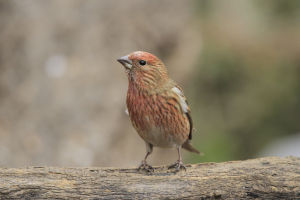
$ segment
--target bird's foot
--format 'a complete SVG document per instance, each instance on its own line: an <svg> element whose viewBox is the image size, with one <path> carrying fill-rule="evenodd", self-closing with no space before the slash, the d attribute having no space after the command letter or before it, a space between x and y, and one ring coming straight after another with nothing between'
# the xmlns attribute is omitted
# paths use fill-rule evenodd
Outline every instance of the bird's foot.
<svg viewBox="0 0 300 200"><path fill-rule="evenodd" d="M139 164L138 170L143 170L147 172L154 172L154 169L151 165L147 164L147 163L144 159L140 165Z"/></svg>
<svg viewBox="0 0 300 200"><path fill-rule="evenodd" d="M183 164L183 162L178 160L178 161L168 167L168 169L170 169L175 168L176 170L177 171L181 171L179 170L184 169L186 172L186 168Z"/></svg>

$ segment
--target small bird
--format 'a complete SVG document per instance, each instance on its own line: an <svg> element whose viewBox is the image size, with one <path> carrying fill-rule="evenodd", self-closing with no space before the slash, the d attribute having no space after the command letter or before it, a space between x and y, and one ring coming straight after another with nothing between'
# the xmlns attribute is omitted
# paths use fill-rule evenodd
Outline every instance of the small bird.
<svg viewBox="0 0 300 200"><path fill-rule="evenodd" d="M146 143L146 155L138 169L143 169L147 171L153 171L152 166L147 163L146 159L152 152L154 146L160 147L177 148L179 158L176 163L168 167L170 168L174 168L178 171L181 169L186 169L182 162L181 151L181 147L189 151L200 154L200 152L191 145L193 125L190 108L181 88L171 79L168 76L167 70L163 62L158 58L150 53L141 51L137 51L116 60L124 66L129 81L126 101L127 107L126 111L129 115L133 126L139 135Z"/></svg>

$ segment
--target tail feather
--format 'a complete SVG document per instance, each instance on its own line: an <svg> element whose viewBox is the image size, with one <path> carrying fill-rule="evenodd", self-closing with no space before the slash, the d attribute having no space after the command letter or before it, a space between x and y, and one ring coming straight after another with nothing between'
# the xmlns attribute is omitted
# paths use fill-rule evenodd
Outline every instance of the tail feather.
<svg viewBox="0 0 300 200"><path fill-rule="evenodd" d="M195 148L193 147L190 141L191 140L187 140L182 146L182 148L183 148L191 152L198 153L196 154L205 155L203 153L199 151Z"/></svg>

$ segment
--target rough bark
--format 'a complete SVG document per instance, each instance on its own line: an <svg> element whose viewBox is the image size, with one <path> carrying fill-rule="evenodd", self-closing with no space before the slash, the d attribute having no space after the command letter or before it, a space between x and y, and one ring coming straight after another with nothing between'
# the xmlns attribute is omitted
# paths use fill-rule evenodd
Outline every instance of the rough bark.
<svg viewBox="0 0 300 200"><path fill-rule="evenodd" d="M101 168L68 168L46 167L8 168L0 168L0 199L108 199L280 199L300 199L300 158L292 157L281 158L275 157L262 158L243 161L236 161L220 163L207 163L187 165L187 170L176 173L172 170L168 170L165 166L161 167L156 167L154 173L139 172L135 169Z"/></svg>

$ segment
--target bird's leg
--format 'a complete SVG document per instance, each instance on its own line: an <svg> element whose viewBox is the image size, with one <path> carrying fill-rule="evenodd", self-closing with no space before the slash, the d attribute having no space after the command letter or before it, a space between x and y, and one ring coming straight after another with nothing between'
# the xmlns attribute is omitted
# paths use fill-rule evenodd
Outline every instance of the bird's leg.
<svg viewBox="0 0 300 200"><path fill-rule="evenodd" d="M168 169L174 168L177 170L175 171L180 171L180 169L182 169L186 170L186 168L183 164L181 154L181 146L178 146L177 148L179 159L177 160L178 161L168 167Z"/></svg>
<svg viewBox="0 0 300 200"><path fill-rule="evenodd" d="M147 151L145 158L142 161L139 167L138 166L138 170L141 170L142 169L149 172L153 172L154 170L152 166L146 163L148 162L146 160L148 156L152 153L153 149L153 145L149 143L146 143L146 147Z"/></svg>
<svg viewBox="0 0 300 200"><path fill-rule="evenodd" d="M143 159L140 165L139 164L138 170L144 170L149 172L154 171L153 167L146 162L146 160L148 156L149 155L152 153L148 152L147 153L144 159L144 161Z"/></svg>

